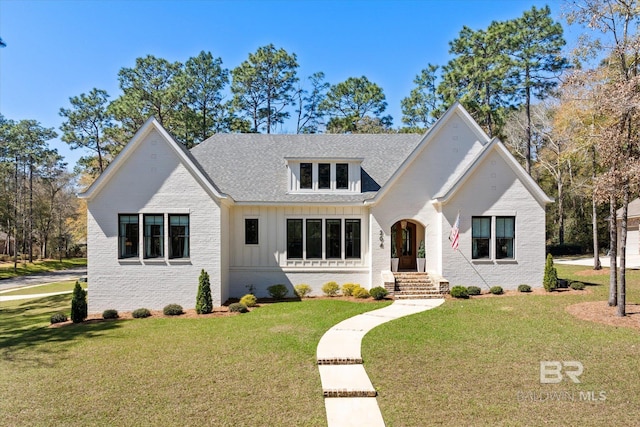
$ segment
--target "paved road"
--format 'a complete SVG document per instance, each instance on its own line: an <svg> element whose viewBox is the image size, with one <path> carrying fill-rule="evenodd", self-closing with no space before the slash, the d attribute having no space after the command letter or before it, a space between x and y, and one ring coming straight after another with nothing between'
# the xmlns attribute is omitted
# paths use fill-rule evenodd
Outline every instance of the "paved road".
<svg viewBox="0 0 640 427"><path fill-rule="evenodd" d="M82 276L87 274L87 270L86 267L74 268L50 272L46 273L42 273L8 279L0 279L0 290L3 290L27 286L43 284L62 281L79 279Z"/></svg>

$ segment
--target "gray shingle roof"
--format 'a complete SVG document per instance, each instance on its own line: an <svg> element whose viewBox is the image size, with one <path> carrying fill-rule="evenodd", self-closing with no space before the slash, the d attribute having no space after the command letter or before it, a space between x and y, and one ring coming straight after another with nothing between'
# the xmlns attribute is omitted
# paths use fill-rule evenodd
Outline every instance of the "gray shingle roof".
<svg viewBox="0 0 640 427"><path fill-rule="evenodd" d="M378 189L384 185L418 144L423 136L415 134L378 134L374 135L352 134L280 135L257 134L216 134L192 149L191 153L201 168L222 192L229 195L237 202L315 203L338 203L361 202L374 196ZM362 167L362 193L322 194L287 194L287 179L288 175L285 158L297 158L320 159L363 158Z"/></svg>

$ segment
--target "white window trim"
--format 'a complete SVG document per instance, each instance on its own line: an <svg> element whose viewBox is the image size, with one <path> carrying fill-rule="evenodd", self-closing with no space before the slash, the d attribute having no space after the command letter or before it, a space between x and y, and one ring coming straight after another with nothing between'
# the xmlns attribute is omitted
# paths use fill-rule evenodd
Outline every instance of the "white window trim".
<svg viewBox="0 0 640 427"><path fill-rule="evenodd" d="M471 219L475 217L490 217L490 233L491 233L489 241L489 258L479 258L475 259L471 258L472 263L477 264L518 264L517 249L518 234L517 223L517 214L513 211L492 211L487 213L471 215ZM502 258L498 259L496 251L497 239L496 231L497 229L497 217L514 217L514 237L513 258ZM471 241L473 240L473 223L471 220L471 227L470 231ZM471 251L473 251L473 247L471 245Z"/></svg>

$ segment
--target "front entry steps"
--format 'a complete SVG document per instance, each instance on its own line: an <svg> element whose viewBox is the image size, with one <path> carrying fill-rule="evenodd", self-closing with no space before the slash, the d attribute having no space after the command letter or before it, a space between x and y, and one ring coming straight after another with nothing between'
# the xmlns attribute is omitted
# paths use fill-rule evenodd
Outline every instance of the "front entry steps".
<svg viewBox="0 0 640 427"><path fill-rule="evenodd" d="M419 299L442 298L444 292L435 285L431 279L428 273L420 272L394 272L393 274L395 281L395 288L393 293L395 299Z"/></svg>

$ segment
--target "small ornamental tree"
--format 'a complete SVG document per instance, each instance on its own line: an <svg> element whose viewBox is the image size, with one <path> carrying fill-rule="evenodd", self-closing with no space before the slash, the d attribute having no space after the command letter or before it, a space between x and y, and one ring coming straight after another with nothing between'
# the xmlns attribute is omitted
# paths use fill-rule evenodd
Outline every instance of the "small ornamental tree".
<svg viewBox="0 0 640 427"><path fill-rule="evenodd" d="M554 266L552 254L548 254L546 260L545 268L544 272L543 285L546 291L550 292L557 288L557 271Z"/></svg>
<svg viewBox="0 0 640 427"><path fill-rule="evenodd" d="M196 305L196 312L199 314L206 314L212 312L213 307L210 284L210 279L208 273L202 268L199 278L199 285L197 294Z"/></svg>
<svg viewBox="0 0 640 427"><path fill-rule="evenodd" d="M83 289L77 280L74 288L71 306L71 320L75 323L79 323L83 321L87 318L88 312L86 296L87 296L87 292Z"/></svg>

